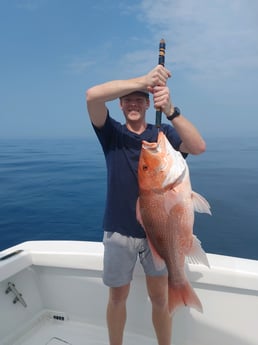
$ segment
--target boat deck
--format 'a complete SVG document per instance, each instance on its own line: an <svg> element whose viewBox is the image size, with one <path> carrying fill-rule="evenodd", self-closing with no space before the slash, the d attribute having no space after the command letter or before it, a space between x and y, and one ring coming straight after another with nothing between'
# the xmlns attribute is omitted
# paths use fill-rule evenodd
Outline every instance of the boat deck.
<svg viewBox="0 0 258 345"><path fill-rule="evenodd" d="M15 247L0 255L4 257L22 249L19 253L0 262L0 345L101 345L108 344L108 334L106 325L105 314L108 292L102 281L103 245L89 242L82 242L48 242L26 243ZM207 254L211 268L189 263L185 266L186 273L203 306L204 313L202 314L191 308L179 308L173 319L173 345L216 345L220 344L233 345L258 345L257 323L258 315L258 261ZM151 303L147 296L145 275L138 261L135 271L127 306L127 320L123 345L152 345L157 344L151 320Z"/></svg>
<svg viewBox="0 0 258 345"><path fill-rule="evenodd" d="M12 340L10 344L15 345L87 345L109 345L107 330L106 326L98 326L80 321L66 319L66 317L62 320L58 320L53 317L53 313L46 312L33 321L33 326L29 326L26 331L16 335L16 340ZM125 332L124 339L124 344L127 345L140 343L141 344L152 345L156 344L155 339L141 335Z"/></svg>

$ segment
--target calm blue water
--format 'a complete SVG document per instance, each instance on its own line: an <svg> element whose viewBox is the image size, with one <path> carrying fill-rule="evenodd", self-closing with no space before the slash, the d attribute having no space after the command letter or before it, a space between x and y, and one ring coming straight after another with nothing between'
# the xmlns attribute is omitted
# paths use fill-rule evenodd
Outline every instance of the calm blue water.
<svg viewBox="0 0 258 345"><path fill-rule="evenodd" d="M0 140L0 250L27 240L52 240L56 239L71 240L85 240L100 241L102 237L102 220L105 196L105 180L106 176L104 159L97 138L90 139L40 140ZM190 170L193 189L207 198L212 208L213 217L203 214L196 214L195 229L196 234L202 242L204 249L208 252L254 259L258 259L258 138L250 138L246 140L232 139L207 139L207 150L205 154L187 158Z"/></svg>

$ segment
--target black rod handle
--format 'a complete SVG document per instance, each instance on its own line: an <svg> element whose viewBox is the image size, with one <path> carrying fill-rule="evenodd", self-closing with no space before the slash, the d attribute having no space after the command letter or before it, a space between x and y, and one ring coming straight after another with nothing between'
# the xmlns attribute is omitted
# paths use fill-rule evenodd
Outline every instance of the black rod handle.
<svg viewBox="0 0 258 345"><path fill-rule="evenodd" d="M159 55L158 64L163 65L164 67L165 63L165 54L166 44L164 39L161 39L159 45ZM162 113L161 109L156 109L156 127L158 127L158 129L161 125L161 121Z"/></svg>

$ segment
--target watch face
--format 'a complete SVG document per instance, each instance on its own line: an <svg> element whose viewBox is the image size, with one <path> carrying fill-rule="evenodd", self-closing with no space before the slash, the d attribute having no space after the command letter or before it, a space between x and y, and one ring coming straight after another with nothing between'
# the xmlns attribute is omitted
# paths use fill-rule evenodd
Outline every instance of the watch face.
<svg viewBox="0 0 258 345"><path fill-rule="evenodd" d="M180 113L180 109L178 107L174 107L174 114L175 114L179 115Z"/></svg>
<svg viewBox="0 0 258 345"><path fill-rule="evenodd" d="M174 107L174 111L173 114L172 114L166 118L171 121L173 120L173 119L181 114L180 109L178 107Z"/></svg>

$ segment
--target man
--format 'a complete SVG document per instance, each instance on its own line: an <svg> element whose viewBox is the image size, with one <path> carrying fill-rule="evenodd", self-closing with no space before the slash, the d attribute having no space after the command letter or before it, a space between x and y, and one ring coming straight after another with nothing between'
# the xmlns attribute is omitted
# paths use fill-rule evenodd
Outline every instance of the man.
<svg viewBox="0 0 258 345"><path fill-rule="evenodd" d="M154 108L160 108L174 126L162 124L161 128L165 133L174 148L182 152L185 156L189 153L194 154L199 154L205 151L205 143L197 130L180 112L172 103L169 89L166 85L167 79L172 75L165 67L158 65L147 74L139 77L126 80L116 80L97 85L87 90L87 108L95 131L102 146L106 161L107 169L107 194L106 207L103 225L104 229L104 264L103 281L110 289L107 311L107 322L109 333L110 345L122 345L123 335L126 319L126 302L129 292L133 271L138 255L145 271L147 288L152 305L152 318L159 345L169 345L171 341L171 317L168 312L167 303L167 272L155 269L145 236L144 231L136 219L136 202L138 194L137 169L142 140L157 141L158 130L156 126L146 123L146 112L150 105L149 92L153 95ZM116 121L110 116L106 103L120 97L120 106L126 119L124 125Z"/></svg>

